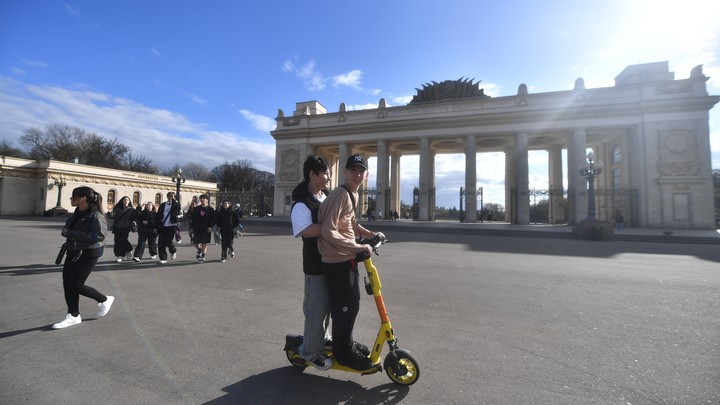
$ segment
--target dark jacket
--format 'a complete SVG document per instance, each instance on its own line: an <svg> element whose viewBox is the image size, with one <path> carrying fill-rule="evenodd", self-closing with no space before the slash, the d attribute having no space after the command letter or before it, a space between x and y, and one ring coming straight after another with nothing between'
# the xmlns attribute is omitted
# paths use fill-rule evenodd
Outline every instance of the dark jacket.
<svg viewBox="0 0 720 405"><path fill-rule="evenodd" d="M216 224L219 228L221 233L225 234L232 233L239 224L239 219L236 211L231 208L225 209L221 207L216 213Z"/></svg>
<svg viewBox="0 0 720 405"><path fill-rule="evenodd" d="M198 231L202 232L207 230L207 228L212 228L216 223L215 210L209 205L205 207L198 205L193 210L192 214L190 214L190 219L192 223L192 227L197 233Z"/></svg>
<svg viewBox="0 0 720 405"><path fill-rule="evenodd" d="M169 219L170 223L174 224L178 223L179 219L181 216L181 210L180 203L173 199L169 214ZM159 205L156 217L157 227L163 227L164 225L165 206L169 203L166 201Z"/></svg>
<svg viewBox="0 0 720 405"><path fill-rule="evenodd" d="M111 228L113 232L123 230L129 231L132 227L132 223L135 219L135 209L129 205L126 207L118 206L114 208L111 217L113 220L112 228Z"/></svg>
<svg viewBox="0 0 720 405"><path fill-rule="evenodd" d="M72 216L68 219L61 233L66 237L66 244L68 251L79 250L99 250L98 254L91 255L97 257L101 256L107 229L106 219L102 213L88 209L84 211L80 211L76 209Z"/></svg>
<svg viewBox="0 0 720 405"><path fill-rule="evenodd" d="M303 272L308 275L322 275L321 256L319 252L317 244L318 238L316 237L310 238L302 237L303 241ZM318 212L320 203L308 190L308 185L304 180L293 190L292 194L293 206L298 203L306 205L311 212L313 225L318 223ZM327 195L327 190L322 191Z"/></svg>
<svg viewBox="0 0 720 405"><path fill-rule="evenodd" d="M153 211L148 211L143 209L143 210L136 212L136 220L138 228L138 233L144 234L148 234L152 235L157 233L158 224L157 219L157 212ZM147 220L147 224L143 223Z"/></svg>

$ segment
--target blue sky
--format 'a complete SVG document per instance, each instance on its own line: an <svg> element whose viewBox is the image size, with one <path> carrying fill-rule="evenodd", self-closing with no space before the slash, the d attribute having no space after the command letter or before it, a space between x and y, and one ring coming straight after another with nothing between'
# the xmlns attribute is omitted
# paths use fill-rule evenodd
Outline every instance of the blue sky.
<svg viewBox="0 0 720 405"><path fill-rule="evenodd" d="M374 108L382 97L391 105L404 105L425 82L472 77L493 97L513 95L522 82L534 93L571 89L576 78L583 77L588 88L612 86L614 77L630 64L667 61L676 78L687 78L694 66L703 63L710 94L720 95L720 3L714 0L664 1L616 0L594 1L453 1L440 2L397 0L346 2L320 0L312 2L284 1L108 1L0 0L0 138L16 143L25 129L58 123L76 126L120 141L161 166L198 162L211 168L226 161L248 159L259 169L274 172L274 142L270 134L279 108L290 114L298 101L317 100L332 112L343 102L351 109ZM464 183L462 158L439 154L436 166L439 205L456 206L459 187ZM502 156L481 154L477 180L486 190L485 201L502 203ZM412 187L417 184L417 158L402 158L402 200L410 202ZM531 153L531 188L546 189L545 153ZM720 168L720 106L712 109L710 125L714 168Z"/></svg>

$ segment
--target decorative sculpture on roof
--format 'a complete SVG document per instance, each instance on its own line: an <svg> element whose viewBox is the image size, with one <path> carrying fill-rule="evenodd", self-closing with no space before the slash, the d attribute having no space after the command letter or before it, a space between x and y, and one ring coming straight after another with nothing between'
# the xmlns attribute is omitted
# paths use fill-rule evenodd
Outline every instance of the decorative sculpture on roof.
<svg viewBox="0 0 720 405"><path fill-rule="evenodd" d="M484 89L479 88L479 82L473 83L474 79L465 79L462 77L457 80L447 80L440 83L435 82L423 84L422 89L416 89L417 93L410 102L409 104L420 102L436 101L467 98L487 98L491 97L484 94Z"/></svg>

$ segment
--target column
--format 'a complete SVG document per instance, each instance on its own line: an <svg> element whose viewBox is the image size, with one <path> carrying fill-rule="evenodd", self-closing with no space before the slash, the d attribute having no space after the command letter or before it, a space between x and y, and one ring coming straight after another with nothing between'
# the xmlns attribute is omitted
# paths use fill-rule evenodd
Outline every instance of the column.
<svg viewBox="0 0 720 405"><path fill-rule="evenodd" d="M376 207L378 214L382 213L383 217L382 219L388 218L389 201L388 200L389 177L389 156L388 152L387 141L383 139L377 141L377 163L376 186Z"/></svg>
<svg viewBox="0 0 720 405"><path fill-rule="evenodd" d="M623 151L622 160L623 162L622 169L628 168L628 188L631 190L637 190L637 198L636 205L628 207L630 211L624 214L625 219L631 221L630 226L648 227L650 223L650 199L647 188L648 180L647 172L648 168L645 134L645 125L639 124L627 129L627 139L628 151Z"/></svg>
<svg viewBox="0 0 720 405"><path fill-rule="evenodd" d="M512 215L516 211L515 206L516 194L514 191L516 187L516 168L513 148L507 148L504 150L505 160L505 221L511 223L515 223L516 215Z"/></svg>
<svg viewBox="0 0 720 405"><path fill-rule="evenodd" d="M425 137L420 139L419 176L419 199L418 216L420 221L429 221L431 216L430 197L431 189L433 185L434 167L433 157L430 151L429 139Z"/></svg>
<svg viewBox="0 0 720 405"><path fill-rule="evenodd" d="M587 134L585 128L575 129L570 140L570 146L568 149L568 168L569 196L573 199L574 209L571 213L574 217L568 219L568 223L572 225L577 224L585 218L587 214L588 203L587 198L587 179L580 174L580 170L587 164L586 158Z"/></svg>
<svg viewBox="0 0 720 405"><path fill-rule="evenodd" d="M464 218L466 223L477 223L477 172L476 137L473 135L468 135L465 140L465 205L466 209Z"/></svg>
<svg viewBox="0 0 720 405"><path fill-rule="evenodd" d="M399 214L401 210L401 199L400 188L401 184L400 179L400 158L401 156L399 152L394 152L390 154L391 158L391 175L390 186L391 192L390 205L390 209L398 211Z"/></svg>
<svg viewBox="0 0 720 405"><path fill-rule="evenodd" d="M548 151L549 171L549 222L552 224L560 224L566 221L564 213L564 199L563 178L562 155L562 145L551 145Z"/></svg>
<svg viewBox="0 0 720 405"><path fill-rule="evenodd" d="M345 182L345 175L344 173L345 169L345 165L350 154L351 149L346 142L341 142L338 146L338 161L336 173L335 178L332 182L335 188L341 185Z"/></svg>
<svg viewBox="0 0 720 405"><path fill-rule="evenodd" d="M516 175L517 211L517 224L529 224L529 179L528 156L528 134L525 132L516 133L514 151L515 159Z"/></svg>

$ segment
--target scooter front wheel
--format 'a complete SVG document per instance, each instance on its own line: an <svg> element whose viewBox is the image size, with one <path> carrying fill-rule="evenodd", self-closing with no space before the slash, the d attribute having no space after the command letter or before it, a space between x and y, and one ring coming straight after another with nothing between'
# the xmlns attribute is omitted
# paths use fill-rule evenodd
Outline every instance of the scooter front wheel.
<svg viewBox="0 0 720 405"><path fill-rule="evenodd" d="M407 386L414 384L419 379L420 373L420 369L419 365L413 356L408 352L401 349L397 349L387 355L383 365L388 376L394 383Z"/></svg>

